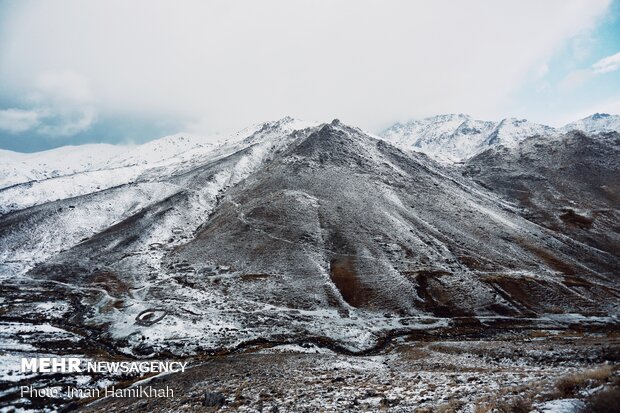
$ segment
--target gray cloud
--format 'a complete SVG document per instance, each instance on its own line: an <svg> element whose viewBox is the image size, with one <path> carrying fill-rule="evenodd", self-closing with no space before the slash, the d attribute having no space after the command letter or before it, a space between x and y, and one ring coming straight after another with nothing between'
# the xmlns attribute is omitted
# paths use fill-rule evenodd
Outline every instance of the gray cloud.
<svg viewBox="0 0 620 413"><path fill-rule="evenodd" d="M30 130L39 124L39 113L33 110L11 109L7 109L3 110L0 110L0 129L12 133L18 133Z"/></svg>
<svg viewBox="0 0 620 413"><path fill-rule="evenodd" d="M32 108L26 110L17 108L4 109L0 111L0 129L13 133L32 131L38 134L54 137L62 137L71 136L90 128L96 118L96 111L94 107L93 98L89 83L85 77L69 71L42 73L34 79L33 88L28 91L23 101Z"/></svg>

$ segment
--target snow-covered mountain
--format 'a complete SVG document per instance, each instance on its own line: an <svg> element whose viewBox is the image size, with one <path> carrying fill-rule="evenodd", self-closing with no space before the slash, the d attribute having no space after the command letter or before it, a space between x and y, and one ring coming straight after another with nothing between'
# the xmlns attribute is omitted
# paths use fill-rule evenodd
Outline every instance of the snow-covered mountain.
<svg viewBox="0 0 620 413"><path fill-rule="evenodd" d="M92 144L76 146L69 146L33 153L21 153L0 149L0 189L21 183L41 181L86 172L98 172L103 175L119 168L132 167L131 177L157 165L170 164L191 160L200 155L205 155L215 149L242 140L266 125L257 124L229 136L214 137L185 134L175 134L139 145ZM463 161L491 147L500 145L513 148L523 139L533 136L549 136L573 130L595 133L613 131L620 131L620 116L597 113L558 129L521 119L509 118L497 122L478 120L464 114L451 114L434 116L420 120L412 120L403 124L397 123L380 133L380 137L402 149L422 152L439 162L449 163ZM291 131L318 124L286 117L278 121L283 131ZM127 170L123 170L119 175L127 175Z"/></svg>
<svg viewBox="0 0 620 413"><path fill-rule="evenodd" d="M212 145L199 138L176 135L138 146L62 148L44 154L24 155L22 182L0 189L0 269L2 329L0 339L16 349L12 357L73 353L96 358L101 350L133 357L167 357L227 351L263 343L316 343L346 352L364 352L378 348L395 334L458 334L531 325L549 330L578 324L616 327L620 303L616 269L620 268L619 184L620 134L611 132L598 135L575 131L526 139L518 135L544 132L547 128L510 118L497 124L474 120L464 115L447 115L410 128L425 132L429 149L437 139L452 147L455 157L462 148L489 148L457 167L444 165L422 154L400 148L336 120L318 125L287 118L255 125ZM16 386L32 378L12 376ZM31 179L35 165L41 168L36 180ZM37 377L41 386L49 376Z"/></svg>
<svg viewBox="0 0 620 413"><path fill-rule="evenodd" d="M615 131L620 133L620 116L601 113L597 113L577 121L570 123L560 129L564 132L568 132L572 130L577 130L589 133L610 132Z"/></svg>
<svg viewBox="0 0 620 413"><path fill-rule="evenodd" d="M398 123L383 131L380 135L389 142L403 149L413 149L425 153L435 159L445 161L457 161L478 151L492 132L495 126L493 122L475 120L464 114L435 116L421 120L413 120L403 124Z"/></svg>
<svg viewBox="0 0 620 413"><path fill-rule="evenodd" d="M593 135L575 129L552 138L540 136L524 140L513 148L496 146L468 160L461 169L464 174L519 207L523 216L532 221L610 254L618 254L620 242L620 179L620 134L616 132L601 132Z"/></svg>
<svg viewBox="0 0 620 413"><path fill-rule="evenodd" d="M461 162L492 147L501 145L510 148L515 148L517 144L528 137L537 136L554 136L574 129L592 133L615 131L620 131L620 116L597 114L570 124L558 129L548 126L531 122L525 119L507 118L497 122L476 120L467 115L461 114L451 114L435 116L419 120L412 120L403 124L397 123L381 132L380 137L405 150L412 150L424 153L436 160L445 163Z"/></svg>
<svg viewBox="0 0 620 413"><path fill-rule="evenodd" d="M620 266L620 258L589 245L587 235L574 239L561 229L547 228L526 217L512 201L464 176L459 169L446 167L421 154L407 152L336 120L312 126L288 118L257 125L216 146L190 142L168 157L169 138L145 145L148 162L140 162L141 152L117 154L98 169L17 184L0 190L0 275L8 304L3 315L21 322L47 322L131 355L185 354L213 349L230 349L255 340L290 340L313 336L354 352L374 345L386 334L393 331L439 328L467 317L543 317L550 313L579 313L591 316L613 313L618 297L611 268ZM450 130L485 141L495 130L494 140L515 144L505 132L525 125L509 121L493 126L458 115L436 120L450 136ZM616 229L603 220L591 226L599 231ZM589 182L588 168L570 178ZM560 174L553 163L539 174ZM592 168L607 168L611 164L593 161ZM614 185L602 192L617 198ZM593 146L593 158L605 157Z"/></svg>

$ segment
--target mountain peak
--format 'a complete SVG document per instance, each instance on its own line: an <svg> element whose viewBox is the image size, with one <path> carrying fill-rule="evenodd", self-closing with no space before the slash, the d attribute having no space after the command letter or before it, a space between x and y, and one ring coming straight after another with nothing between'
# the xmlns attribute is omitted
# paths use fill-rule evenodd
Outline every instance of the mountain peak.
<svg viewBox="0 0 620 413"><path fill-rule="evenodd" d="M603 113L595 113L587 117L568 124L561 128L561 131L566 132L577 130L588 133L596 133L616 131L620 131L620 116Z"/></svg>
<svg viewBox="0 0 620 413"><path fill-rule="evenodd" d="M422 120L442 121L465 121L471 119L469 115L461 113L456 114L452 113L448 114L445 114L437 115L425 118Z"/></svg>
<svg viewBox="0 0 620 413"><path fill-rule="evenodd" d="M607 118L611 116L610 114L604 113L596 113L592 115L588 118L594 119L592 120L597 120Z"/></svg>
<svg viewBox="0 0 620 413"><path fill-rule="evenodd" d="M503 118L499 123L499 125L510 124L522 124L528 122L528 120L526 119L522 119L514 117L509 117L507 118Z"/></svg>

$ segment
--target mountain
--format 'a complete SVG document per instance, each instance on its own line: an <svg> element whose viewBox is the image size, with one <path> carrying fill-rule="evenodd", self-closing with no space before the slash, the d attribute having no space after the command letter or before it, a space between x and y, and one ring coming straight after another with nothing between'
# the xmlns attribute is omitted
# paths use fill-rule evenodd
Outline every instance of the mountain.
<svg viewBox="0 0 620 413"><path fill-rule="evenodd" d="M422 154L406 151L337 120L317 126L288 119L261 124L215 147L193 147L160 162L129 162L115 168L81 172L36 182L26 182L0 191L0 259L7 304L2 317L23 323L48 323L130 355L185 354L207 350L234 349L245 343L313 338L354 352L372 347L385 335L395 331L430 330L465 320L476 324L486 319L527 320L575 322L574 312L584 317L607 317L618 312L617 270L620 266L620 256L537 222L509 197L479 177L440 164ZM513 127L527 126L513 121L491 127L457 115L436 122L458 129L466 121L500 142L508 142ZM587 185L590 171L607 161L606 147L593 147L589 166L569 177ZM548 163L545 175L557 176L556 163L541 155ZM611 245L616 241L617 227L609 225ZM566 195L577 199L590 193L577 190ZM610 185L610 200L619 193ZM91 185L97 178L103 183L98 189Z"/></svg>
<svg viewBox="0 0 620 413"><path fill-rule="evenodd" d="M441 115L419 120L413 120L403 124L398 123L384 130L380 135L385 140L405 150L413 150L425 153L432 158L441 162L459 162L485 150L494 145L514 146L519 140L532 135L547 135L554 132L553 128L514 118L505 119L499 122L475 120L467 115L461 114L455 115Z"/></svg>
<svg viewBox="0 0 620 413"><path fill-rule="evenodd" d="M468 160L465 164L463 174L514 204L518 207L526 218L553 231L563 234L614 256L620 255L620 158L620 132L606 132L592 135L575 129L554 138L536 136L522 140L515 148L494 147Z"/></svg>
<svg viewBox="0 0 620 413"><path fill-rule="evenodd" d="M595 113L595 114L577 121L568 124L561 128L561 131L568 132L575 130L590 133L611 132L615 131L620 133L620 116L601 113Z"/></svg>
<svg viewBox="0 0 620 413"><path fill-rule="evenodd" d="M501 145L510 148L514 148L523 140L529 137L538 136L549 137L573 130L580 130L591 134L612 131L620 132L620 116L601 114L596 114L557 129L544 125L534 123L523 119L509 118L496 122L474 120L469 115L457 114L435 116L419 120L412 120L404 124L397 123L379 134L382 138L404 150L412 150L424 153L434 159L443 163L462 162L490 148Z"/></svg>

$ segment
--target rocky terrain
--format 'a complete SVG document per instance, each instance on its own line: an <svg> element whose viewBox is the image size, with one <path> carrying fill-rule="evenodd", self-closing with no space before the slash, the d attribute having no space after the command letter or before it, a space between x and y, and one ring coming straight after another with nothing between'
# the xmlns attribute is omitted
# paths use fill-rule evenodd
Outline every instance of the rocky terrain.
<svg viewBox="0 0 620 413"><path fill-rule="evenodd" d="M583 346L574 348L584 362L564 366L540 364L541 374L528 370L527 381L566 374L575 369L613 361L604 352L616 347L620 290L618 154L620 135L613 131L592 132L593 121L614 125L607 116L595 116L563 131L510 119L494 124L448 115L424 127L430 130L446 130L434 144L456 151L466 140L470 148L458 154L459 165L447 165L405 146L393 135L380 139L336 120L316 126L288 118L251 127L218 143L206 144L196 137L172 136L129 151L103 151L101 158L45 172L44 159L31 155L19 165L7 162L0 197L0 347L3 369L0 404L39 409L47 404L15 397L18 384L48 385L62 379L98 388L108 381L130 383L135 377L54 377L20 375L16 360L25 355L50 354L77 355L88 358L189 358L197 363L190 376L175 379L178 386L189 378L203 384L187 393L192 407L203 388L213 388L205 374L225 362L237 365L223 383L227 408L234 404L233 388L241 386L241 364L246 356L257 361L256 374L268 378L274 368L302 372L319 357L325 364L315 373L343 389L349 377L332 377L331 364L348 363L370 373L353 373L353 380L375 380L369 389L353 383L347 397L308 393L296 399L304 406L335 411L361 404L366 390L374 392L364 410L439 406L438 394L429 393L427 405L407 392L394 405L397 391L417 370L429 370L450 381L439 364L462 365L469 351L496 358L497 344L475 343L454 360L426 342L470 334L487 341L498 332L533 331L583 332ZM458 407L473 406L475 382L460 376L468 384L456 394L442 392L446 400L460 400ZM495 386L517 385L512 372L492 377L478 395L491 395ZM296 356L277 352L277 345L307 346L320 354ZM412 364L401 362L418 349L427 355ZM383 363L393 362L397 377L384 376ZM263 407L292 406L282 395L274 405L263 402ZM511 352L508 363L521 363L521 355ZM525 336L508 335L506 345ZM206 368L197 361L211 355ZM304 382L300 374L294 380L300 387ZM555 361L555 349L545 355Z"/></svg>
<svg viewBox="0 0 620 413"><path fill-rule="evenodd" d="M463 174L518 206L523 216L533 222L615 256L620 255L620 217L618 207L620 203L620 183L617 178L620 174L620 134L616 132L605 132L590 134L578 131L571 131L554 138L537 136L526 139L518 147L511 149L500 147L490 149L468 160L463 170Z"/></svg>
<svg viewBox="0 0 620 413"><path fill-rule="evenodd" d="M86 412L129 412L138 410L192 412L212 411L231 412L418 412L561 412L596 411L597 405L607 406L611 413L620 400L619 371L612 361L619 344L617 335L587 335L571 333L538 332L480 338L430 340L419 337L397 340L386 350L376 354L354 357L341 354L309 344L276 346L228 356L216 357L197 363L182 375L156 377L143 383L159 388L172 387L178 392L178 397L156 400L144 398L105 399L79 407Z"/></svg>

